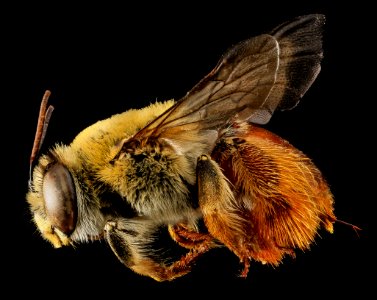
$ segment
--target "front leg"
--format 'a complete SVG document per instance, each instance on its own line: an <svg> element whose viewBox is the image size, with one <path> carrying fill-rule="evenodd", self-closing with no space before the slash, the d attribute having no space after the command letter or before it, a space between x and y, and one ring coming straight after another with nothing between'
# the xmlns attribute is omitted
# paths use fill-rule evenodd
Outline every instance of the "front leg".
<svg viewBox="0 0 377 300"><path fill-rule="evenodd" d="M148 276L158 281L172 280L176 278L184 275L190 272L192 265L200 255L206 252L210 249L209 245L203 244L187 251L178 259L168 264L168 259L161 254L158 249L154 248L154 243L158 237L157 233L161 225L147 218L141 218L131 219L119 218L108 222L105 227L105 237L112 250L121 262L138 274Z"/></svg>

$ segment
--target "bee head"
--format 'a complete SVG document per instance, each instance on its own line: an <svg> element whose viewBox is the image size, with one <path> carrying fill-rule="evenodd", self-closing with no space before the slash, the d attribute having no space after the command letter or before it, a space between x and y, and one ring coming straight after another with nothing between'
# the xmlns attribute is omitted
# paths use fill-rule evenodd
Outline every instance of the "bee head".
<svg viewBox="0 0 377 300"><path fill-rule="evenodd" d="M84 162L78 159L74 149L63 145L57 145L45 155L39 155L53 108L47 105L50 92L46 91L42 100L34 143L30 159L29 191L26 196L35 223L44 238L57 248L79 242L85 242L100 239L103 233L103 229L106 221L101 209L101 204L90 180L84 176L83 167Z"/></svg>
<svg viewBox="0 0 377 300"><path fill-rule="evenodd" d="M70 171L61 162L51 161L50 157L46 155L41 157L39 164L34 169L32 178L29 182L29 191L26 197L33 215L33 219L42 235L46 239L52 243L55 247L59 247L71 244L70 235L75 231L78 216L77 199L75 185Z"/></svg>

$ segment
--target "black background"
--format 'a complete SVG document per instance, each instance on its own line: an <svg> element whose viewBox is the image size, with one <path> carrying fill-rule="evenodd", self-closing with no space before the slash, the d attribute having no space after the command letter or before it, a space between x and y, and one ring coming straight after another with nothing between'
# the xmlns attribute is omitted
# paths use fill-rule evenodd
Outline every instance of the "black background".
<svg viewBox="0 0 377 300"><path fill-rule="evenodd" d="M51 6L19 5L4 8L1 27L2 75L2 220L3 280L1 284L15 296L21 293L33 294L42 298L57 295L72 297L79 295L93 296L104 294L125 298L146 296L150 290L153 296L172 296L213 294L220 295L229 293L234 297L294 297L366 294L370 291L375 264L371 247L373 204L375 200L375 170L372 126L373 82L373 63L372 35L367 34L372 20L368 18L368 8L361 4L349 8L342 4L326 4L319 1L281 2L231 1L227 3L215 2L211 5L177 3L168 5L143 3L137 7L124 5ZM363 228L358 232L343 224L336 223L334 235L323 232L309 252L298 253L295 260L287 258L278 269L253 263L247 280L237 277L240 267L236 257L224 249L215 250L200 259L191 273L172 282L159 283L136 274L121 265L104 242L56 250L41 238L32 223L25 199L29 168L29 158L34 136L40 100L46 88L52 91L51 102L55 108L45 142L46 148L56 142L69 143L79 131L98 120L131 108L139 108L154 101L181 97L199 80L210 71L225 50L238 41L267 31L282 22L307 13L324 13L327 17L324 38L325 56L321 73L298 107L291 111L275 114L267 127L287 139L313 159L328 181L335 196L337 218Z"/></svg>

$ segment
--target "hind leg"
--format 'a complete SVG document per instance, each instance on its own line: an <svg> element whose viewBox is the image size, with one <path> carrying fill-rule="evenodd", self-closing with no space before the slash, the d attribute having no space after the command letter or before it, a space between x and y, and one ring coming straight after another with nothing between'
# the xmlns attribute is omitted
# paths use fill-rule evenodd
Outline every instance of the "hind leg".
<svg viewBox="0 0 377 300"><path fill-rule="evenodd" d="M249 242L249 237L246 229L247 223L242 209L238 204L235 199L229 183L216 162L206 155L203 155L198 159L197 170L199 204L203 213L204 222L210 234L224 244L229 249L238 256L241 262L245 266L240 276L246 277L249 269L250 261L249 248L253 246Z"/></svg>

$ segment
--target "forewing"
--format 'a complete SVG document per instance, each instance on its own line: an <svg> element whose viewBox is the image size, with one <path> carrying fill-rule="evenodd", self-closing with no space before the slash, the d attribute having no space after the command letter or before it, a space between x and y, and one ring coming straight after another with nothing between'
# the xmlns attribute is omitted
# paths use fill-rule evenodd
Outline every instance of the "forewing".
<svg viewBox="0 0 377 300"><path fill-rule="evenodd" d="M166 136L171 129L174 133L179 126L179 131L194 130L204 130L217 129L232 117L241 112L248 111L247 115L259 109L268 96L275 82L278 65L278 46L275 38L269 35L261 35L242 42L233 47L225 53L215 68L170 109L136 134L135 138L158 137L162 134Z"/></svg>

